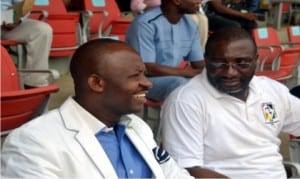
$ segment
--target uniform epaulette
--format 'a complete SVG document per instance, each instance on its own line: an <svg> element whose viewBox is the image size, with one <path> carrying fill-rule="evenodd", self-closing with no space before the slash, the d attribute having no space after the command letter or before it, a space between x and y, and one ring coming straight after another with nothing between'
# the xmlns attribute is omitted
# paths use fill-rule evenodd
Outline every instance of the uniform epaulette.
<svg viewBox="0 0 300 179"><path fill-rule="evenodd" d="M150 23L158 18L163 15L162 13L153 18L149 20L148 19L148 23Z"/></svg>

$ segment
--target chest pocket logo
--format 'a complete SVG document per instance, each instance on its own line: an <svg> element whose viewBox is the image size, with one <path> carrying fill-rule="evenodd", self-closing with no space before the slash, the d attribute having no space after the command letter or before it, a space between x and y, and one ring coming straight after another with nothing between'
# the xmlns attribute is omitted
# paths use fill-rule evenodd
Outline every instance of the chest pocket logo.
<svg viewBox="0 0 300 179"><path fill-rule="evenodd" d="M273 124L279 122L278 116L274 105L273 104L269 102L270 103L262 103L262 110L264 117L266 125L267 124Z"/></svg>

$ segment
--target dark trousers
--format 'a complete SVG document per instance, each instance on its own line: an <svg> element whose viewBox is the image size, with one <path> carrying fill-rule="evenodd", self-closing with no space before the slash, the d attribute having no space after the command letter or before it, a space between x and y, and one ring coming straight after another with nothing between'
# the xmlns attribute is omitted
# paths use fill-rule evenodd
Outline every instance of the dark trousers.
<svg viewBox="0 0 300 179"><path fill-rule="evenodd" d="M226 27L238 27L243 28L249 32L250 34L252 30L253 29L257 27L257 26L256 22L242 19L235 19L224 17L218 14L206 14L208 18L209 24L209 30L211 31L215 31L221 28Z"/></svg>

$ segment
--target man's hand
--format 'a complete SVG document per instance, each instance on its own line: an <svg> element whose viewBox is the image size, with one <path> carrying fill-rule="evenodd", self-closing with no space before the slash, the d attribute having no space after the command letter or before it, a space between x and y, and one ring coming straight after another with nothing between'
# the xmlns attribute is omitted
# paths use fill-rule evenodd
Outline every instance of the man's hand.
<svg viewBox="0 0 300 179"><path fill-rule="evenodd" d="M13 29L21 23L21 21L13 23L6 23L5 20L1 26L2 29L9 30L9 31Z"/></svg>
<svg viewBox="0 0 300 179"><path fill-rule="evenodd" d="M244 13L243 16L243 18L247 20L252 21L256 20L257 16L255 13Z"/></svg>
<svg viewBox="0 0 300 179"><path fill-rule="evenodd" d="M182 75L180 76L189 77L193 77L198 74L201 73L202 69L195 69L190 66L186 66L185 68L181 69L180 68Z"/></svg>

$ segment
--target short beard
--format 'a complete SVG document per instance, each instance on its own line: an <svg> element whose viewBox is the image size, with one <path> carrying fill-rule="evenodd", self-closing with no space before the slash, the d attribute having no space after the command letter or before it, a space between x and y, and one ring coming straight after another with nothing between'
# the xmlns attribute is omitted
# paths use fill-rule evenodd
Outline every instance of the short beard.
<svg viewBox="0 0 300 179"><path fill-rule="evenodd" d="M216 78L212 77L207 71L207 76L208 80L212 86L216 88L218 91L234 96L248 89L249 84L253 77L254 73L249 76L246 77L241 79L242 82L238 89L226 89L222 88L222 87L219 82L218 83L219 78Z"/></svg>

